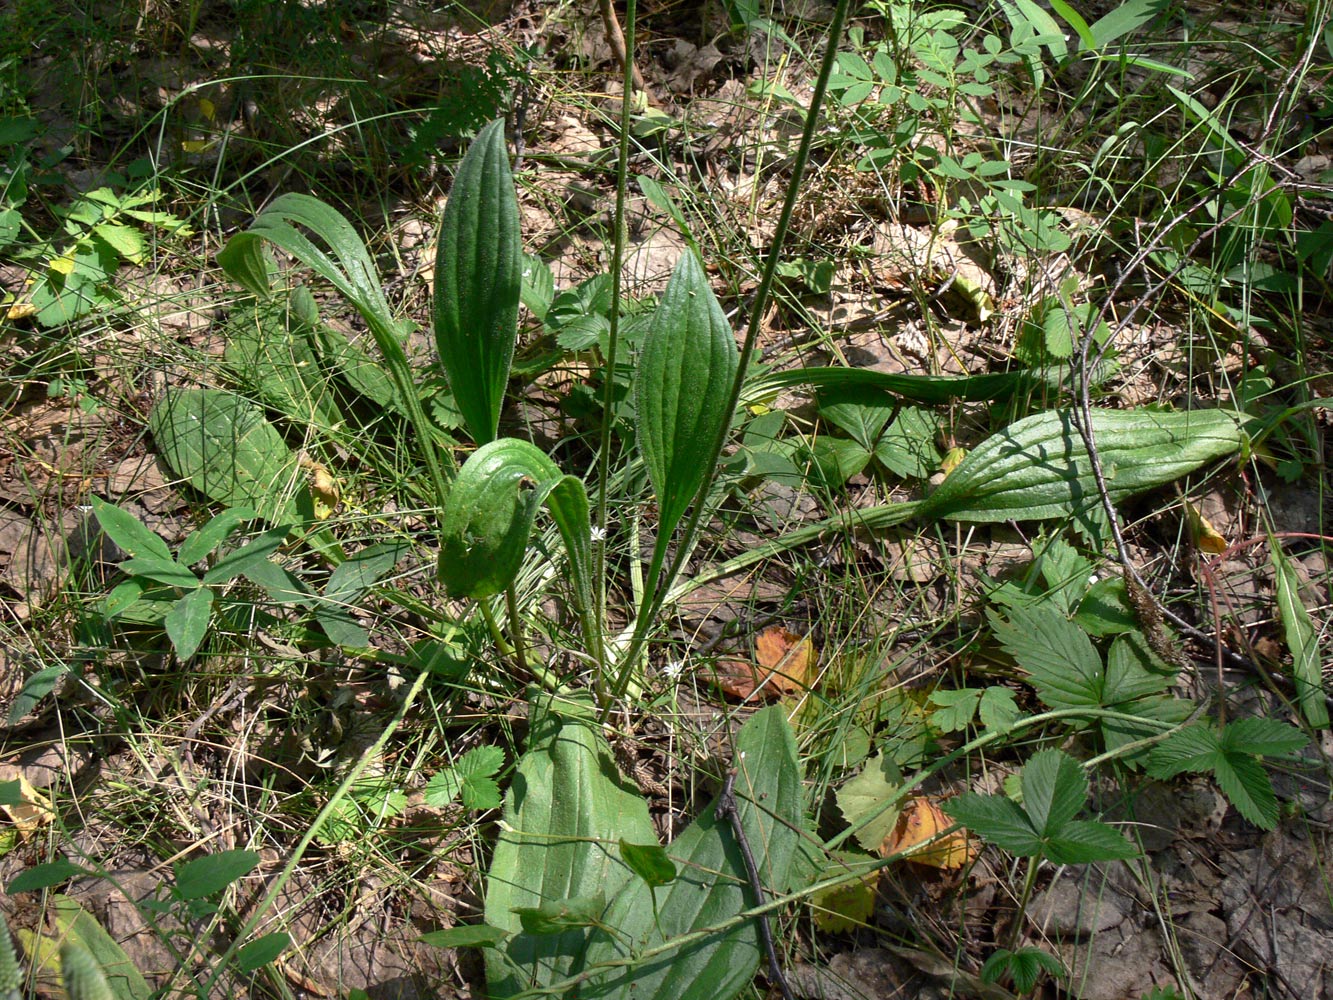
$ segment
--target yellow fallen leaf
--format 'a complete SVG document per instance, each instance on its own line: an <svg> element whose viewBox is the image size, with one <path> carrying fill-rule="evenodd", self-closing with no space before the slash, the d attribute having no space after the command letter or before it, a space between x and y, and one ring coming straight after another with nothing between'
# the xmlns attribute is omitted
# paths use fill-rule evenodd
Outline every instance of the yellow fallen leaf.
<svg viewBox="0 0 1333 1000"><path fill-rule="evenodd" d="M940 469L946 477L960 465L967 455L967 449L955 446L947 450L940 464Z"/></svg>
<svg viewBox="0 0 1333 1000"><path fill-rule="evenodd" d="M1192 541L1198 550L1212 554L1219 554L1225 551L1229 546L1228 542L1202 514L1192 502L1186 499L1184 503L1187 523Z"/></svg>
<svg viewBox="0 0 1333 1000"><path fill-rule="evenodd" d="M866 926L874 912L879 871L871 870L855 880L816 891L811 896L810 901L814 922L819 929L834 933L853 931ZM824 878L845 873L845 869L838 868L825 871Z"/></svg>
<svg viewBox="0 0 1333 1000"><path fill-rule="evenodd" d="M63 256L51 260L48 264L48 269L53 272L67 276L73 272L75 267L75 262L70 256Z"/></svg>
<svg viewBox="0 0 1333 1000"><path fill-rule="evenodd" d="M307 474L307 482L311 493L316 517L320 519L327 519L335 512L340 501L340 488L336 479L325 465L308 458L302 458L301 465Z"/></svg>
<svg viewBox="0 0 1333 1000"><path fill-rule="evenodd" d="M52 821L54 814L48 797L33 787L23 774L17 772L12 775L0 775L4 780L16 782L18 787L18 802L6 803L0 806L21 838L25 840Z"/></svg>
<svg viewBox="0 0 1333 1000"><path fill-rule="evenodd" d="M953 869L962 867L977 859L978 848L965 829L958 829L932 844L919 850L914 850L955 823L943 812L932 798L914 795L904 806L893 831L886 838L880 852L885 857L898 853L908 854L906 860L917 864L944 869Z"/></svg>
<svg viewBox="0 0 1333 1000"><path fill-rule="evenodd" d="M8 309L6 313L6 320L13 321L29 318L35 315L37 311L35 306L29 301L15 301Z"/></svg>
<svg viewBox="0 0 1333 1000"><path fill-rule="evenodd" d="M202 117L210 121L216 120L216 109L214 104L210 99L200 97L198 101L198 108Z"/></svg>

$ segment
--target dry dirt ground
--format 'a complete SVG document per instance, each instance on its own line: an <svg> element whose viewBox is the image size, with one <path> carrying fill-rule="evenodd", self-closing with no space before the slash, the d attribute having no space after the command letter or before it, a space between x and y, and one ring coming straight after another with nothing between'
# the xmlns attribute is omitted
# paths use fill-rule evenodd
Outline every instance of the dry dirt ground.
<svg viewBox="0 0 1333 1000"><path fill-rule="evenodd" d="M1333 885L1329 878L1330 794L1327 763L1333 748L1326 733L1305 768L1276 776L1285 819L1269 834L1248 827L1207 783L1148 787L1128 820L1139 824L1148 853L1140 864L1043 870L1019 940L1045 945L1071 970L1065 995L1092 1000L1135 998L1168 984L1201 997L1333 997ZM0 603L5 622L0 679L6 709L36 671L60 662L91 675L94 668L70 641L68 588L73 570L104 559L86 504L90 494L118 501L172 544L190 530L199 500L174 483L143 430L145 413L164 382L189 376L143 357L144 343L172 344L173 360L219 353L228 293L211 264L123 270L118 280L139 306L132 319L105 323L79 356L94 376L89 392L114 404L87 413L73 400L48 398L45 384L5 376L0 471ZM66 803L124 803L125 788L159 797L175 818L178 846L246 844L252 803L218 800L211 787L235 787L238 773L282 796L298 796L316 735L288 731L292 700L320 703L321 725L373 732L388 700L356 665L329 659L302 678L242 677L190 718L165 720L157 758L129 754L120 733L91 729L96 700L68 683L0 732L0 778L22 777ZM1016 332L1004 309L1017 283L951 236L935 237L925 217L888 211L877 185L843 162L817 162L798 224L798 245L838 260L829 291L775 308L765 324L764 357L786 364L845 363L887 371L979 372L1004 355ZM610 187L604 167L618 88L599 21L581 12L550 21L537 6L485 11L494 29L466 31L405 5L387 32L347 21L343 40L407 98L430 90L451 67L477 64L490 49L543 41L552 72L535 72L523 101L521 202L527 246L551 262L559 288L604 269ZM294 996L330 998L358 988L377 1000L480 995L477 959L418 945L419 933L476 917L480 858L467 843L438 849L416 868L412 892L377 874L348 885L336 849L315 853L278 904L296 943L280 968ZM667 172L638 157L632 170L684 178L706 195L716 228L766 245L783 176L738 153L764 140L775 157L790 149L800 122L751 93L759 65L776 65L763 40L722 34L718 11L684 12L650 8L639 59L656 108L685 124ZM793 926L791 985L805 998L1007 997L975 977L979 959L1012 931L1014 862L989 850L966 874L899 868L883 876L873 930L812 939ZM95 809L96 823L62 814L68 844L100 861L112 878L74 880L65 890L93 914L157 986L177 963L170 949L211 946L139 904L158 897L165 859L149 852L130 808L123 828ZM1134 558L1186 593L1210 582L1229 638L1252 649L1274 643L1273 580L1258 546L1208 561L1175 547L1174 525L1157 518L1133 530ZM170 106L236 43L235 24L202 18L188 56L151 54L141 46L99 82L109 129L146 108ZM881 570L930 610L951 598L943 560L995 576L1027 557L1021 536L997 528L948 553L937 539L829 556L883 560ZM1279 488L1232 474L1216 478L1198 500L1203 515L1231 542L1262 532L1265 512L1276 531L1320 534L1328 520L1318 483ZM426 315L434 220L429 162L410 181L383 193L388 239L378 249L390 291L410 314ZM188 143L201 93L240 129L278 139L326 129L351 111L291 81L257 93L214 84L196 94L196 110L166 118ZM1128 405L1200 391L1182 333L1167 308L1125 330L1119 398ZM780 567L759 578L723 581L694 593L680 623L681 639L702 646L738 620L746 631L779 609L793 582ZM660 289L686 242L671 218L635 193L627 276L636 295ZM54 144L76 132L63 79L70 61L46 54L35 105ZM315 175L348 180L333 167L344 135L299 169L270 166L254 180L256 204ZM1304 595L1317 621L1328 624L1330 568L1314 544L1298 555ZM15 372L51 346L39 329L9 322L0 331L1 366ZM752 504L782 525L821 514L814 499L769 486ZM552 441L573 429L539 402L549 386L511 416ZM1222 675L1234 712L1277 710L1249 676ZM1104 264L1078 242L1062 259L1027 262L1054 281ZM42 859L43 832L11 843L0 864L3 883ZM1001 304L1001 315L983 323L973 298L934 294L957 274ZM11 927L36 927L47 918L24 894L0 900ZM754 281L732 267L719 269L719 294L743 310ZM239 907L258 899L284 854L273 845ZM783 620L804 633L819 609L799 601L782 609ZM169 666L138 655L123 662L138 684ZM1201 667L1189 694L1209 696L1220 679L1195 648ZM788 67L783 82L799 100L808 95L804 70ZM68 180L77 187L94 185L99 165L88 160ZM21 295L24 269L3 264L0 283ZM1328 344L1322 317L1310 317L1314 346ZM764 532L758 521L731 542L738 549ZM192 250L205 263L218 248L204 236ZM222 208L224 227L245 223L239 208ZM1071 232L1100 223L1070 210ZM869 608L866 629L899 609ZM1238 353L1222 358L1234 375L1249 361ZM194 171L215 165L206 150L187 164ZM140 686L134 694L149 715L155 698ZM809 402L793 395L774 404L798 410ZM833 334L817 346L812 323ZM870 499L873 484L852 481Z"/></svg>

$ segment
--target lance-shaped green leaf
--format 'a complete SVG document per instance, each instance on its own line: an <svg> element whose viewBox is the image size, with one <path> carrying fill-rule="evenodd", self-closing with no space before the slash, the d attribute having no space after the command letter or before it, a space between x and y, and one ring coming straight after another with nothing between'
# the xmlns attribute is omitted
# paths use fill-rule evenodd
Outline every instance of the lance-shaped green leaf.
<svg viewBox="0 0 1333 1000"><path fill-rule="evenodd" d="M752 980L760 962L761 946L757 922L747 920L674 949L667 944L674 939L726 922L759 903L751 897L745 867L729 821L716 818L714 801L666 849L679 874L673 882L655 889L639 879L620 891L601 924L615 933L595 932L588 948L587 969L603 962L620 962L649 950L655 952L641 962L612 967L580 988L582 1000L730 1000ZM756 713L738 733L735 791L742 829L753 853L761 881L772 894L792 890L805 811L794 737L778 706Z"/></svg>
<svg viewBox="0 0 1333 1000"><path fill-rule="evenodd" d="M478 444L494 440L513 355L522 282L522 249L518 212L501 119L484 127L470 146L458 170L442 219L435 268L434 330L438 352L469 433Z"/></svg>
<svg viewBox="0 0 1333 1000"><path fill-rule="evenodd" d="M588 614L592 606L590 514L585 487L577 478L563 474L549 458L529 442L503 437L476 450L463 465L445 503L440 520L439 576L451 596L480 599L503 591L516 578L525 554L538 510L545 502L558 527L568 555L575 602L583 626L592 642Z"/></svg>
<svg viewBox="0 0 1333 1000"><path fill-rule="evenodd" d="M525 933L520 912L595 897L614 898L634 876L618 856L621 840L651 844L656 838L644 799L618 772L612 753L595 726L585 720L562 718L545 709L535 712L529 748L523 756L505 800L503 821L487 884L485 915L487 924L512 935L497 952L487 951L487 974L490 996L498 1000L530 987L540 988L581 971L588 937L586 921L552 934Z"/></svg>
<svg viewBox="0 0 1333 1000"><path fill-rule="evenodd" d="M915 509L915 516L973 522L1053 518L1079 513L1100 503L1089 457L1070 410L1057 410L1028 416L986 439ZM1238 453L1244 439L1239 415L1222 409L1177 412L1093 410L1092 429L1110 499L1114 502L1173 481L1209 462Z"/></svg>
<svg viewBox="0 0 1333 1000"><path fill-rule="evenodd" d="M726 406L739 361L733 333L722 309L710 287L701 263L691 250L683 254L655 312L639 356L634 385L638 441L659 505L659 539L668 538L711 473L715 442L732 417Z"/></svg>

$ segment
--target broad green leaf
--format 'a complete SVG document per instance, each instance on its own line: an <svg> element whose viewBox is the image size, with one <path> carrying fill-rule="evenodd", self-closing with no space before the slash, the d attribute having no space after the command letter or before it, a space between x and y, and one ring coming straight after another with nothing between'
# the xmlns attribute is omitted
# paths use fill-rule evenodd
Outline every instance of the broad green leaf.
<svg viewBox="0 0 1333 1000"><path fill-rule="evenodd" d="M1293 657L1292 673L1296 688L1296 700L1308 724L1314 728L1324 728L1330 724L1322 673L1318 634L1311 616L1301 601L1298 577L1295 568L1276 540L1271 540L1270 555L1275 570L1276 600L1287 646Z"/></svg>
<svg viewBox="0 0 1333 1000"><path fill-rule="evenodd" d="M251 872L258 866L260 859L256 852L246 849L230 849L175 865L175 892L181 899L190 900L203 898L221 891Z"/></svg>
<svg viewBox="0 0 1333 1000"><path fill-rule="evenodd" d="M230 392L205 389L169 389L149 416L148 425L163 459L179 475L206 496L227 506L249 506L269 522L292 523L296 521L293 497L301 476L299 464L276 429L268 422L261 407Z"/></svg>
<svg viewBox="0 0 1333 1000"><path fill-rule="evenodd" d="M606 907L606 900L603 893L599 892L591 895L544 901L541 905L533 907L516 907L513 911L519 918L520 926L524 934L536 936L559 935L571 930L575 931L596 926Z"/></svg>
<svg viewBox="0 0 1333 1000"><path fill-rule="evenodd" d="M220 558L216 563L205 572L203 579L204 584L214 584L228 581L253 569L255 565L268 562L271 556L283 546L290 531L286 525L269 529L248 541L244 545Z"/></svg>
<svg viewBox="0 0 1333 1000"><path fill-rule="evenodd" d="M659 505L658 549L666 544L696 494L711 475L715 444L732 419L726 406L739 361L733 332L696 255L688 250L681 257L657 307L639 355L634 385L638 443Z"/></svg>
<svg viewBox="0 0 1333 1000"><path fill-rule="evenodd" d="M295 422L313 427L324 433L334 432L344 421L330 388L330 381L321 367L315 349L315 329L301 310L299 300L311 296L305 288L296 288L291 295L257 300L234 308L227 324L224 358L236 382L251 396Z"/></svg>
<svg viewBox="0 0 1333 1000"><path fill-rule="evenodd" d="M151 556L167 561L172 561L172 555L166 543L127 511L94 495L91 499L91 506L101 528L111 540L130 557Z"/></svg>
<svg viewBox="0 0 1333 1000"><path fill-rule="evenodd" d="M590 643L593 625L588 619L592 603L590 514L583 482L562 474L556 465L531 443L506 437L486 444L471 455L458 474L440 517L439 576L451 596L480 599L502 591L512 582L522 564L538 509L546 503L565 543L576 608Z"/></svg>
<svg viewBox="0 0 1333 1000"><path fill-rule="evenodd" d="M55 861L36 864L22 872L10 881L5 890L7 895L49 888L79 876L93 874L89 870L77 865L64 858L60 858Z"/></svg>
<svg viewBox="0 0 1333 1000"><path fill-rule="evenodd" d="M1100 503L1087 451L1069 410L1043 412L1018 421L979 444L917 509L916 516L973 522L1064 517L1079 513ZM1092 415L1092 429L1100 457L1108 493L1113 503L1177 479L1208 462L1238 453L1244 440L1238 415L1222 410L1170 412L1095 410Z"/></svg>
<svg viewBox="0 0 1333 1000"><path fill-rule="evenodd" d="M495 439L517 333L517 312L521 294L523 257L516 199L501 119L484 127L471 144L459 168L443 215L435 267L434 329L437 348L457 404L473 439L481 446Z"/></svg>
<svg viewBox="0 0 1333 1000"><path fill-rule="evenodd" d="M192 572L171 559L161 559L150 555L123 561L118 567L125 573L175 587L190 589L197 588L200 584L198 577Z"/></svg>
<svg viewBox="0 0 1333 1000"><path fill-rule="evenodd" d="M1082 768L1069 756L1057 750L1050 749L1038 752L1032 756L1022 770L1023 807L1036 831L1044 837L1055 836L1081 810L1087 797L1088 783Z"/></svg>
<svg viewBox="0 0 1333 1000"><path fill-rule="evenodd" d="M593 932L586 963L591 972L599 963L632 959L636 953L666 945L673 939L726 921L760 902L752 899L740 854L729 821L716 818L714 801L666 849L680 874L670 885L655 889L638 880L616 893L603 923L616 933ZM735 793L742 826L764 887L778 895L793 888L804 820L803 792L794 740L781 709L775 706L754 714L737 736ZM752 981L761 957L759 932L753 920L713 934L682 948L670 948L648 959L612 967L585 983L578 994L584 1000L730 1000Z"/></svg>
<svg viewBox="0 0 1333 1000"><path fill-rule="evenodd" d="M656 839L645 801L636 789L620 776L609 747L591 722L560 717L537 705L529 742L506 797L502 823L487 883L484 918L489 925L514 936L504 943L502 955L487 951L487 974L490 997L500 1000L530 987L542 987L581 971L589 932L580 927L555 936L524 934L516 909L599 894L614 899L632 879L632 873L616 856L620 839L647 844Z"/></svg>
<svg viewBox="0 0 1333 1000"><path fill-rule="evenodd" d="M125 952L91 914L82 908L77 900L57 893L48 899L48 911L54 926L54 934L46 941L57 940L64 944L72 944L90 956L110 989L110 996L118 1000L148 1000L152 993L143 977ZM70 1000L77 1000L72 988L69 992ZM99 994L91 993L88 1000L96 1000ZM32 938L25 938L25 945Z"/></svg>
<svg viewBox="0 0 1333 1000"><path fill-rule="evenodd" d="M275 932L263 936L246 944L237 952L235 960L238 968L243 972L252 972L277 959L290 943L290 936L284 932Z"/></svg>
<svg viewBox="0 0 1333 1000"><path fill-rule="evenodd" d="M1050 0L1051 6L1055 13L1072 28L1079 37L1081 49L1093 49L1096 45L1096 41L1085 19L1064 0Z"/></svg>
<svg viewBox="0 0 1333 1000"><path fill-rule="evenodd" d="M941 404L956 399L967 401L986 401L1004 398L1032 380L1022 373L1002 373L971 376L933 376L887 373L857 368L813 367L781 372L770 372L747 378L744 400L756 400L773 395L785 388L807 385L819 390L848 389L854 387L876 390L906 399L929 404Z"/></svg>
<svg viewBox="0 0 1333 1000"><path fill-rule="evenodd" d="M183 566L191 566L201 561L215 550L230 534L237 526L255 518L257 514L254 510L247 507L227 509L212 518L203 526L190 534L181 545L176 560Z"/></svg>
<svg viewBox="0 0 1333 1000"><path fill-rule="evenodd" d="M15 726L40 703L43 698L52 691L59 681L69 670L69 665L64 662L43 668L27 678L18 694L14 697L7 715L8 725Z"/></svg>
<svg viewBox="0 0 1333 1000"><path fill-rule="evenodd" d="M61 978L68 1000L122 1000L112 988L100 965L89 951L76 941L66 940L59 947Z"/></svg>
<svg viewBox="0 0 1333 1000"><path fill-rule="evenodd" d="M1108 13L1090 26L1089 30L1093 40L1092 49L1102 51L1113 42L1131 33L1169 8L1171 0L1123 0Z"/></svg>
<svg viewBox="0 0 1333 1000"><path fill-rule="evenodd" d="M1200 722L1188 727L1152 749L1149 758L1148 774L1162 781L1183 772L1212 773L1219 787L1241 815L1263 829L1273 829L1278 819L1277 802L1270 782L1263 768L1251 754L1232 745L1234 739L1241 746L1256 734L1262 742L1265 736L1280 737L1278 731L1269 731L1252 725L1253 720L1237 720L1221 735L1210 722ZM1229 737L1230 731L1236 726L1241 726L1238 737ZM1284 741L1279 744L1285 748L1292 745Z"/></svg>
<svg viewBox="0 0 1333 1000"><path fill-rule="evenodd" d="M212 590L206 587L201 587L188 593L175 603L164 619L164 626L178 658L182 661L187 661L195 655L207 632L210 622L214 598Z"/></svg>

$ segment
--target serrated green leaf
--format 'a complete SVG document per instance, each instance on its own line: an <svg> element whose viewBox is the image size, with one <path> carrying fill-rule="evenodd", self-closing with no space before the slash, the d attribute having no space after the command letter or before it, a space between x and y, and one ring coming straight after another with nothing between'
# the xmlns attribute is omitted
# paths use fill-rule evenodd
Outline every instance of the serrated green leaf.
<svg viewBox="0 0 1333 1000"><path fill-rule="evenodd" d="M1127 859L1139 855L1138 849L1113 827L1100 822L1075 820L1066 822L1047 840L1044 853L1049 860L1057 864L1083 864L1101 860Z"/></svg>
<svg viewBox="0 0 1333 1000"><path fill-rule="evenodd" d="M984 689L979 703L978 712L981 723L989 732L1004 732L1009 730L1022 715L1016 704L1014 692L1007 687L993 686Z"/></svg>
<svg viewBox="0 0 1333 1000"><path fill-rule="evenodd" d="M458 406L474 441L483 446L495 439L517 333L517 313L522 289L522 244L513 181L505 145L503 119L486 125L472 142L459 167L443 216L435 265L434 331L437 348Z"/></svg>
<svg viewBox="0 0 1333 1000"><path fill-rule="evenodd" d="M967 728L972 722L983 693L982 689L963 688L954 690L938 690L931 693L930 702L938 707L930 714L931 723L944 732L956 732Z"/></svg>
<svg viewBox="0 0 1333 1000"><path fill-rule="evenodd" d="M687 250L681 257L657 307L639 355L634 382L637 440L659 507L657 548L664 550L689 505L713 471L711 463L716 442L733 417L725 408L740 359L732 330L695 253Z"/></svg>
<svg viewBox="0 0 1333 1000"><path fill-rule="evenodd" d="M1074 624L1049 607L1039 605L1028 608L1011 608L1004 619L990 612L988 617L997 638L1022 669L1028 673L1043 703L1053 709L1096 707L1102 704L1104 673L1101 657L1085 633Z"/></svg>
<svg viewBox="0 0 1333 1000"><path fill-rule="evenodd" d="M1051 749L1038 752L1029 759L1022 772L1023 808L1035 830L1044 837L1056 836L1082 809L1087 797L1088 783L1082 768L1071 758L1060 751Z"/></svg>
<svg viewBox="0 0 1333 1000"><path fill-rule="evenodd" d="M1227 725L1220 740L1221 745L1226 751L1263 755L1286 755L1301 749L1309 743L1309 738L1298 729L1277 719L1262 717L1252 717L1235 720Z"/></svg>
<svg viewBox="0 0 1333 1000"><path fill-rule="evenodd" d="M889 804L898 800L903 781L900 767L888 754L881 752L868 761L860 773L843 784L836 794L838 808L849 825L856 826L863 823L855 833L856 840L868 851L878 852L897 822L900 809Z"/></svg>
<svg viewBox="0 0 1333 1000"><path fill-rule="evenodd" d="M1296 700L1308 724L1313 728L1326 728L1330 721L1326 701L1327 695L1323 679L1318 634L1309 612L1301 601L1299 580L1294 566L1275 539L1270 542L1270 556L1275 570L1276 602L1287 646L1293 657L1292 674L1296 689Z"/></svg>
<svg viewBox="0 0 1333 1000"><path fill-rule="evenodd" d="M296 521L293 497L301 476L298 462L276 429L268 422L261 407L229 392L203 389L169 389L150 414L148 425L164 461L204 495L231 507L249 506L267 521L290 524Z"/></svg>
<svg viewBox="0 0 1333 1000"><path fill-rule="evenodd" d="M942 810L970 831L1001 848L1019 856L1034 856L1042 851L1043 843L1022 808L1003 796L989 796L972 793L965 793L941 803Z"/></svg>
<svg viewBox="0 0 1333 1000"><path fill-rule="evenodd" d="M1212 770L1219 787L1241 815L1255 825L1267 830L1275 829L1278 819L1278 805L1268 776L1261 765L1252 757L1246 754L1231 752L1221 752Z"/></svg>

